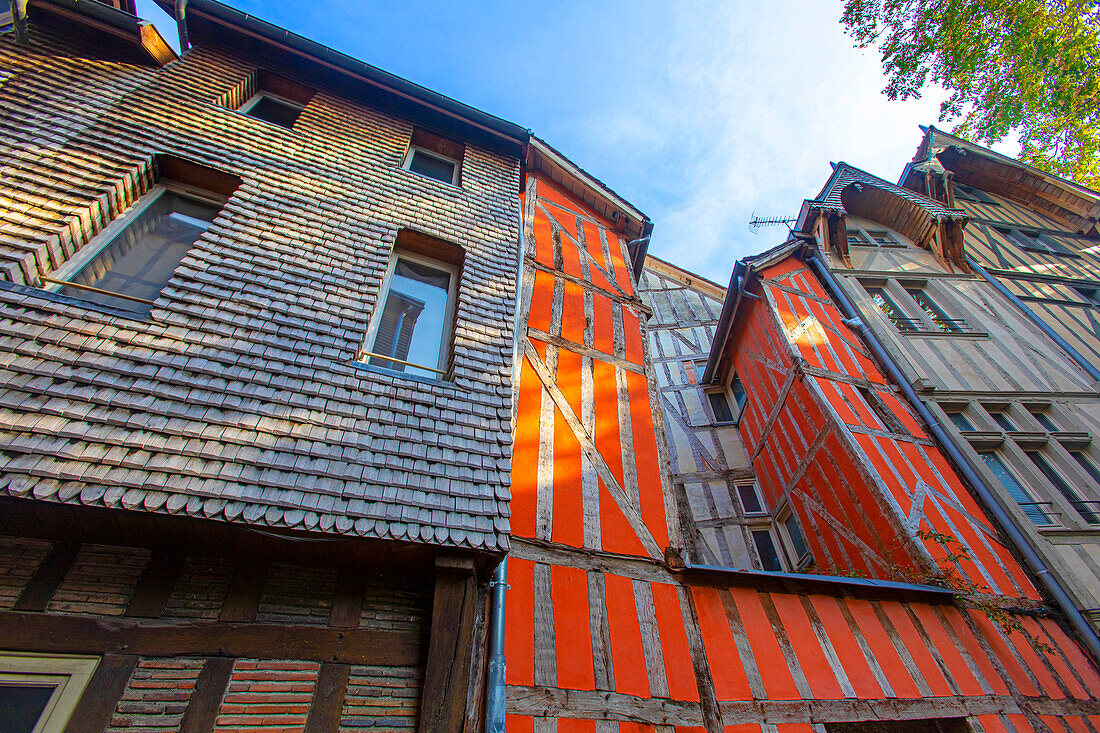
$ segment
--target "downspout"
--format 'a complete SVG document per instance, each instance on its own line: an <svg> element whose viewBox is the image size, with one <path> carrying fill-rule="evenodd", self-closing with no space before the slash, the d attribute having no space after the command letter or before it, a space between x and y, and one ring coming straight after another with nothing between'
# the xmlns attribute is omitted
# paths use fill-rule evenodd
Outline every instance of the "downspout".
<svg viewBox="0 0 1100 733"><path fill-rule="evenodd" d="M505 686L506 658L504 652L505 628L505 614L507 556L496 567L490 585L492 592L488 674L486 698L486 733L505 733Z"/></svg>
<svg viewBox="0 0 1100 733"><path fill-rule="evenodd" d="M1076 362L1094 381L1100 382L1100 371L1088 360L1042 319L1025 303L1002 283L991 275L971 257L967 256L966 261L977 273L1023 312L1029 320L1048 336Z"/></svg>
<svg viewBox="0 0 1100 733"><path fill-rule="evenodd" d="M178 31L181 56L188 51L190 46L186 22L186 11L189 0L175 0L174 13Z"/></svg>
<svg viewBox="0 0 1100 733"><path fill-rule="evenodd" d="M805 259L839 305L848 322L854 324L880 365L885 368L891 379L929 427L933 435L974 490L1043 586L1063 610L1079 638L1095 660L1100 661L1100 640L1095 629L1086 619L1004 508L995 497L994 493L974 470L936 418L912 388L897 365L871 330L863 323L857 310L848 298L832 273L816 252L808 252Z"/></svg>

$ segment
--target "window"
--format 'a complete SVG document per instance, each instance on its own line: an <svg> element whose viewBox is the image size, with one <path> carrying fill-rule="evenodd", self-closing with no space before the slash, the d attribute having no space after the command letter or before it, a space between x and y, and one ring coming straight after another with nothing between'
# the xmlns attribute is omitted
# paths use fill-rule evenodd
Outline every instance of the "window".
<svg viewBox="0 0 1100 733"><path fill-rule="evenodd" d="M1083 519L1090 524L1100 524L1100 519L1090 508L1090 504L1086 502L1077 494L1039 451L1027 451L1026 454L1029 458L1055 488L1074 508Z"/></svg>
<svg viewBox="0 0 1100 733"><path fill-rule="evenodd" d="M906 317L904 312L886 291L884 287L867 287L866 290L874 303L893 324L901 331L920 331L920 320Z"/></svg>
<svg viewBox="0 0 1100 733"><path fill-rule="evenodd" d="M954 319L948 318L945 312L933 301L931 297L923 288L915 287L906 287L905 291L909 294L938 330L949 333L956 333L965 331L965 322L960 319Z"/></svg>
<svg viewBox="0 0 1100 733"><path fill-rule="evenodd" d="M302 112L303 107L289 100L270 93L260 92L248 100L239 108L240 112L261 120L290 129Z"/></svg>
<svg viewBox="0 0 1100 733"><path fill-rule="evenodd" d="M1007 432L1014 432L1019 430L1013 421L1009 418L1006 410L991 408L987 407L990 416L995 423L1003 430Z"/></svg>
<svg viewBox="0 0 1100 733"><path fill-rule="evenodd" d="M1050 432L1058 432L1060 429L1047 411L1039 408L1029 407L1028 411L1044 429Z"/></svg>
<svg viewBox="0 0 1100 733"><path fill-rule="evenodd" d="M877 246L882 246L893 247L900 246L900 243L896 240L885 230L875 230L873 231L868 231L867 233L873 243Z"/></svg>
<svg viewBox="0 0 1100 733"><path fill-rule="evenodd" d="M758 515L767 514L767 509L760 497L757 488L755 484L738 485L736 489L743 511L744 515Z"/></svg>
<svg viewBox="0 0 1100 733"><path fill-rule="evenodd" d="M769 529L753 529L751 535L762 569L766 571L781 572L784 568L773 535Z"/></svg>
<svg viewBox="0 0 1100 733"><path fill-rule="evenodd" d="M1100 289L1077 286L1072 286L1078 293L1078 294L1091 304L1095 306L1100 306Z"/></svg>
<svg viewBox="0 0 1100 733"><path fill-rule="evenodd" d="M727 397L725 391L706 392L714 418L717 423L730 423L734 422L734 416Z"/></svg>
<svg viewBox="0 0 1100 733"><path fill-rule="evenodd" d="M792 566L798 569L802 569L811 562L811 556L796 515L792 511L788 511L787 515L779 522L789 554L792 560Z"/></svg>
<svg viewBox="0 0 1100 733"><path fill-rule="evenodd" d="M366 341L371 346L360 355L360 360L367 359L370 365L420 376L445 376L450 353L451 325L453 321L458 274L456 267L397 249L391 259L379 301L371 320Z"/></svg>
<svg viewBox="0 0 1100 733"><path fill-rule="evenodd" d="M164 181L137 200L131 208L102 231L50 277L42 278L61 293L108 306L147 313L181 261L201 235L208 229L226 200L210 192L197 190L171 181Z"/></svg>
<svg viewBox="0 0 1100 733"><path fill-rule="evenodd" d="M953 187L954 195L956 199L977 203L998 205L1000 203L981 190L960 184L954 182Z"/></svg>
<svg viewBox="0 0 1100 733"><path fill-rule="evenodd" d="M1011 473L997 454L991 451L980 451L978 454L983 460L989 469L1002 485L1010 496L1020 505L1025 515L1035 524L1039 526L1050 526L1054 523L1043 508L1047 504L1034 501L1015 476Z"/></svg>
<svg viewBox="0 0 1100 733"><path fill-rule="evenodd" d="M892 433L904 435L910 435L910 432L906 429L904 425L875 392L870 389L863 387L857 387L857 389L864 400L875 413L883 425L885 430Z"/></svg>
<svg viewBox="0 0 1100 733"><path fill-rule="evenodd" d="M960 432L975 431L975 427L965 415L962 410L957 410L955 411L947 411L946 414L951 421Z"/></svg>
<svg viewBox="0 0 1100 733"><path fill-rule="evenodd" d="M739 413L743 410L745 404L747 399L747 394L738 376L734 376L730 385L730 393L733 398Z"/></svg>
<svg viewBox="0 0 1100 733"><path fill-rule="evenodd" d="M1019 246L1029 250L1060 254L1076 254L1073 250L1050 236L1033 230L1029 231L999 227L993 227L1000 233Z"/></svg>
<svg viewBox="0 0 1100 733"><path fill-rule="evenodd" d="M847 231L847 242L849 246L869 246L872 244L867 238L861 230L848 228Z"/></svg>
<svg viewBox="0 0 1100 733"><path fill-rule="evenodd" d="M1089 459L1084 451L1078 450L1071 450L1069 453L1085 472L1090 476L1094 483L1094 488L1100 491L1100 469Z"/></svg>
<svg viewBox="0 0 1100 733"><path fill-rule="evenodd" d="M416 147L410 149L404 163L404 168L414 173L449 184L457 185L458 162Z"/></svg>
<svg viewBox="0 0 1100 733"><path fill-rule="evenodd" d="M33 733L63 730L99 661L95 658L60 655L40 656L6 653L0 656L0 730L13 733Z"/></svg>

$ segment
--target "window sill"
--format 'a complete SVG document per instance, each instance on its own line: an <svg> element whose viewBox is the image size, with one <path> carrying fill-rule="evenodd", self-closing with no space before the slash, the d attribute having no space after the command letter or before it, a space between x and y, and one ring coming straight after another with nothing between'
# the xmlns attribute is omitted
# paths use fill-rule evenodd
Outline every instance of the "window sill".
<svg viewBox="0 0 1100 733"><path fill-rule="evenodd" d="M2 281L0 281L0 289L64 305L92 311L111 316L146 323L154 320L150 312L118 308L44 289Z"/></svg>
<svg viewBox="0 0 1100 733"><path fill-rule="evenodd" d="M430 181L451 190L464 193L465 189L459 184L444 181L410 170L402 165L398 165L395 169L407 175L415 177L417 180Z"/></svg>
<svg viewBox="0 0 1100 733"><path fill-rule="evenodd" d="M990 338L990 334L985 332L956 332L936 330L904 330L896 329L901 336L930 337L959 338L969 339L984 340Z"/></svg>
<svg viewBox="0 0 1100 733"><path fill-rule="evenodd" d="M438 377L432 377L422 376L376 366L360 361L349 361L350 366L357 370L367 371L377 375L438 387L457 392L466 392L452 381Z"/></svg>

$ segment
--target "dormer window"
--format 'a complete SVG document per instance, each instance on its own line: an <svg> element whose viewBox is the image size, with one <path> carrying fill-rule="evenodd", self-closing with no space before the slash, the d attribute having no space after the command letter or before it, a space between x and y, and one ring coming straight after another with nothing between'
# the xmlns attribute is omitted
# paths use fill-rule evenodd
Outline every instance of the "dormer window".
<svg viewBox="0 0 1100 733"><path fill-rule="evenodd" d="M412 147L409 151L403 167L411 172L449 184L456 185L458 162L417 147Z"/></svg>
<svg viewBox="0 0 1100 733"><path fill-rule="evenodd" d="M402 161L401 167L415 174L454 186L460 185L465 148L463 144L421 129L415 129L412 134L407 151Z"/></svg>
<svg viewBox="0 0 1100 733"><path fill-rule="evenodd" d="M904 245L885 230L871 230L859 228L852 225L848 225L847 230L847 242L849 246L882 247L903 247Z"/></svg>
<svg viewBox="0 0 1100 733"><path fill-rule="evenodd" d="M241 106L239 111L252 117L290 129L302 112L303 106L285 98L266 92L260 92L254 95Z"/></svg>

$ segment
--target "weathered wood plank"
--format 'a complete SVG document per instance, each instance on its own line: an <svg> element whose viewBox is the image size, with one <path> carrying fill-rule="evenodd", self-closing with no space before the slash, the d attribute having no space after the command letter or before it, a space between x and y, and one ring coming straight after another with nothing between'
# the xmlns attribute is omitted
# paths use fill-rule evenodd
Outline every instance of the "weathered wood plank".
<svg viewBox="0 0 1100 733"><path fill-rule="evenodd" d="M340 727L340 719L350 673L350 665L326 663L321 665L303 733L336 733Z"/></svg>
<svg viewBox="0 0 1100 733"><path fill-rule="evenodd" d="M44 611L75 560L79 547L78 543L61 542L55 544L23 590L13 607L17 611Z"/></svg>
<svg viewBox="0 0 1100 733"><path fill-rule="evenodd" d="M338 573L328 624L334 628L354 628L358 626L362 610L362 603L366 587L366 579L365 574L354 570L343 569Z"/></svg>
<svg viewBox="0 0 1100 733"><path fill-rule="evenodd" d="M263 560L251 560L238 562L219 617L219 621L232 622L249 622L255 619L264 586L268 575L269 563Z"/></svg>
<svg viewBox="0 0 1100 733"><path fill-rule="evenodd" d="M108 654L101 659L80 700L75 707L65 728L65 733L101 733L109 724L118 702L124 691L132 673L138 662L138 656L131 654Z"/></svg>
<svg viewBox="0 0 1100 733"><path fill-rule="evenodd" d="M415 632L366 629L333 629L325 627L165 619L110 618L11 612L0 612L0 635L7 650L50 653L115 654L123 652L145 656L229 656L255 658L290 659L398 666L418 665L421 660L421 635Z"/></svg>
<svg viewBox="0 0 1100 733"><path fill-rule="evenodd" d="M160 616L180 574L185 558L179 553L158 551L153 553L151 558L138 581L134 594L126 608L125 615L131 617L139 617L156 618Z"/></svg>
<svg viewBox="0 0 1100 733"><path fill-rule="evenodd" d="M181 722L180 733L208 733L213 729L221 703L229 683L236 660L232 658L216 657L207 659L197 679L196 684Z"/></svg>
<svg viewBox="0 0 1100 733"><path fill-rule="evenodd" d="M458 558L438 557L436 569L436 578L428 656L422 692L419 728L420 733L461 733L464 724L468 691L470 680L477 598L477 592L473 561Z"/></svg>

